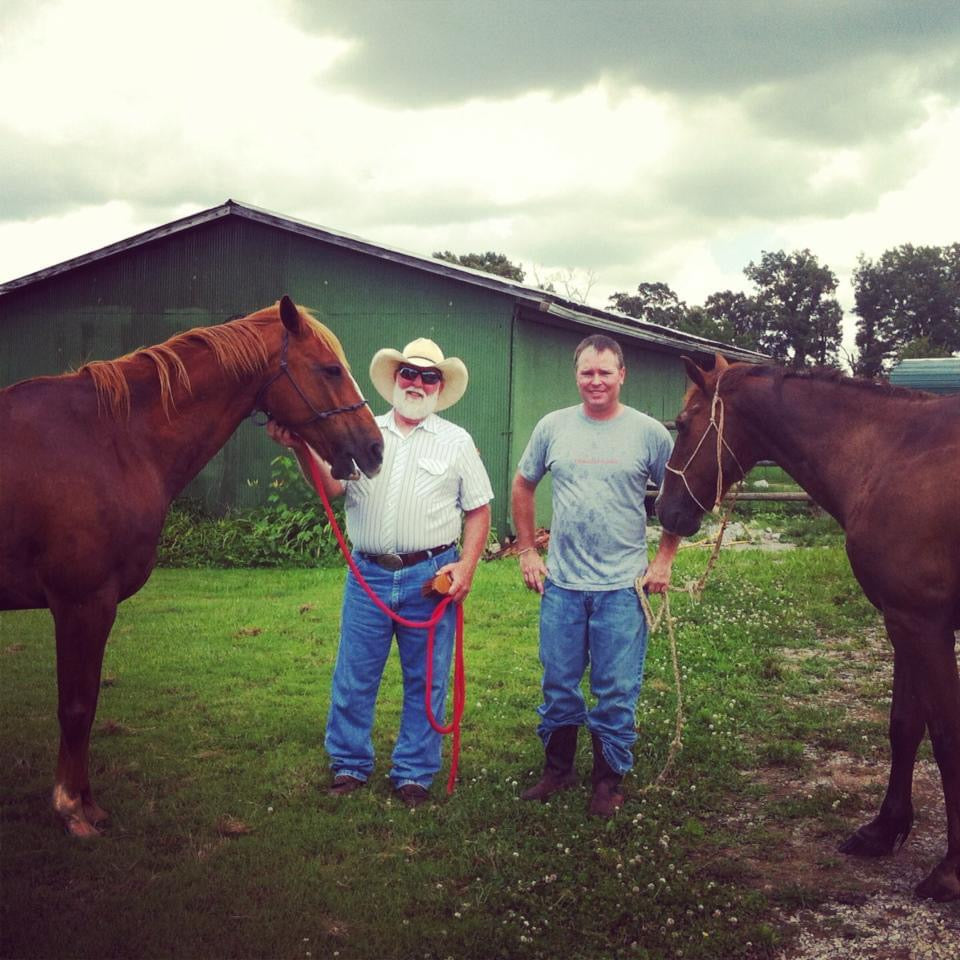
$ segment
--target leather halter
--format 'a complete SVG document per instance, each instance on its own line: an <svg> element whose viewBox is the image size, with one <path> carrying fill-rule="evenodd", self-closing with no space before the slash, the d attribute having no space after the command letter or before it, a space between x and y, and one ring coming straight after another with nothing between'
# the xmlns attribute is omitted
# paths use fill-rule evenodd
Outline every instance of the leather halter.
<svg viewBox="0 0 960 960"><path fill-rule="evenodd" d="M722 454L724 447L728 452L741 473L740 481L745 478L745 473L732 449L723 436L724 430L724 405L719 392L722 373L717 380L711 405L710 420L695 448L681 469L671 467L669 463L665 466L666 470L680 477L689 496L704 513L711 512L694 494L685 475L686 471L690 466L712 429L716 430L717 436L716 448L717 464L717 480L715 500L712 510L716 511L721 502L724 488L723 481Z"/></svg>
<svg viewBox="0 0 960 960"><path fill-rule="evenodd" d="M263 402L267 390L282 376L286 376L299 396L313 414L312 418L296 423L282 423L290 429L296 429L339 414L354 412L369 403L365 398L356 403L321 411L314 406L306 395L289 370L287 359L289 344L289 331L284 329L279 362L279 369L260 389L255 399L251 418L261 411L269 419L272 415Z"/></svg>

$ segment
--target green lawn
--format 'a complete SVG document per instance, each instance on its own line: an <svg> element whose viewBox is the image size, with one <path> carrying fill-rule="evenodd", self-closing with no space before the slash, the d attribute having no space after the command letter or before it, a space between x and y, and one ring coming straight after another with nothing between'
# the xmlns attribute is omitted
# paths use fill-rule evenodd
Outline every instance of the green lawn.
<svg viewBox="0 0 960 960"><path fill-rule="evenodd" d="M686 719L683 749L668 788L638 796L664 764L673 730L675 701L666 635L653 638L638 716L637 766L627 785L634 795L612 823L586 818L586 786L544 806L517 799L539 770L543 756L534 732L539 691L535 597L522 588L512 559L483 565L466 609L468 691L459 784L452 798L444 796L445 772L434 786L435 803L412 812L393 801L385 775L399 714L399 669L391 657L376 720L378 769L371 788L341 800L329 798L322 735L336 645L342 570L158 570L141 593L123 604L108 647L90 758L96 798L113 815L109 831L93 843L69 840L48 813L57 738L52 628L46 611L0 614L0 729L2 772L0 955L6 958L553 958L765 956L783 943L775 917L779 894L764 890L728 851L762 841L761 830L734 822L744 799L764 793L750 771L773 764L801 782L810 772L803 746L885 757L884 688L869 683L875 672L866 664L863 693L878 709L878 720L855 719L821 697L834 683L823 640L859 648L863 629L879 623L848 573L842 547L828 546L781 553L725 552L700 603L675 594ZM873 809L877 796L854 797L819 787L799 806L770 807L779 819L819 818L839 841ZM693 548L679 554L675 580L697 576L707 553ZM589 772L588 745L581 737L580 769Z"/></svg>

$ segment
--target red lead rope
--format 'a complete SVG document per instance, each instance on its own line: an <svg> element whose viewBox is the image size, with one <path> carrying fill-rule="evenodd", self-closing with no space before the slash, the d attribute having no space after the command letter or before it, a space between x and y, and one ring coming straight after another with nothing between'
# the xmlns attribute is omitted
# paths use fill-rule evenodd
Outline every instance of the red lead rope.
<svg viewBox="0 0 960 960"><path fill-rule="evenodd" d="M395 622L411 628L427 629L425 684L425 710L430 725L438 733L444 735L453 734L450 772L447 784L447 794L452 794L456 779L459 759L461 732L461 719L465 708L466 692L465 669L463 646L463 605L456 603L455 662L454 671L454 695L452 717L449 725L443 727L436 719L432 710L431 698L435 636L435 628L447 608L454 601L449 596L442 598L428 621L411 621L394 612L373 592L360 573L338 525L324 488L317 464L311 452L304 442L297 438L309 465L312 482L323 504L328 520L351 571L372 602Z"/></svg>

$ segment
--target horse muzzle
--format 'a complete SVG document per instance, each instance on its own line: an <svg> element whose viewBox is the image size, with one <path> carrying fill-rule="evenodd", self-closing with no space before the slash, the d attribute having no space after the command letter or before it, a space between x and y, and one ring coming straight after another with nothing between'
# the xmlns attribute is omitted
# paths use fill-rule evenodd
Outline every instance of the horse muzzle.
<svg viewBox="0 0 960 960"><path fill-rule="evenodd" d="M700 527L703 514L698 508L691 506L678 505L674 503L664 503L662 495L656 501L655 507L657 516L662 526L667 532L684 537L688 537L696 533Z"/></svg>
<svg viewBox="0 0 960 960"><path fill-rule="evenodd" d="M331 464L331 473L334 478L341 480L358 480L361 472L371 478L378 474L382 463L383 448L381 443L374 443L369 450L352 453L347 451L340 452L333 460Z"/></svg>

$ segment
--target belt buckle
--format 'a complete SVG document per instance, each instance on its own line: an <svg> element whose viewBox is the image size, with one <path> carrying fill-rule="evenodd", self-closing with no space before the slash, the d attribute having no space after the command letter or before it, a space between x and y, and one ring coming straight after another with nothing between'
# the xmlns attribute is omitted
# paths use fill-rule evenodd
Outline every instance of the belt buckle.
<svg viewBox="0 0 960 960"><path fill-rule="evenodd" d="M401 569L403 566L403 561L401 555L390 553L378 555L376 559L379 565L387 570L394 571Z"/></svg>

